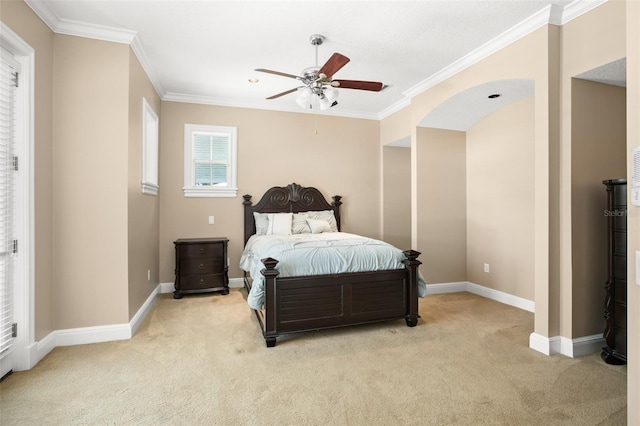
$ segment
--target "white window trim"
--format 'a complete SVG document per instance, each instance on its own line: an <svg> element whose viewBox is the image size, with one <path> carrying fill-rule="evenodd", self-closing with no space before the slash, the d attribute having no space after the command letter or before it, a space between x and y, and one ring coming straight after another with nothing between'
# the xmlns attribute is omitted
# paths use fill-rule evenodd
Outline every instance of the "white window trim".
<svg viewBox="0 0 640 426"><path fill-rule="evenodd" d="M205 125L191 124L185 124L184 131L184 185L183 189L185 197L237 197L237 127ZM230 173L228 186L220 187L201 187L193 185L194 180L194 168L192 138L193 132L223 133L229 135Z"/></svg>
<svg viewBox="0 0 640 426"><path fill-rule="evenodd" d="M157 115L153 109L143 96L142 119L142 143L143 147L142 158L142 180L141 185L143 194L158 195L158 148L159 120Z"/></svg>

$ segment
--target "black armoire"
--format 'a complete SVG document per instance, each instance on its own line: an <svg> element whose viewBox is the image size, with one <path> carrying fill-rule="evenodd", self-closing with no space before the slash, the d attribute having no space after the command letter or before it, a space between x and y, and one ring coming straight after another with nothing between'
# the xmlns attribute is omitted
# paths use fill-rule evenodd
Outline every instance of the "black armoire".
<svg viewBox="0 0 640 426"><path fill-rule="evenodd" d="M626 179L603 180L607 193L608 207L605 213L608 229L608 275L605 287L606 292L605 299L605 316L606 324L603 336L606 344L601 353L603 360L609 364L621 365L626 363L627 349L627 218L627 192Z"/></svg>

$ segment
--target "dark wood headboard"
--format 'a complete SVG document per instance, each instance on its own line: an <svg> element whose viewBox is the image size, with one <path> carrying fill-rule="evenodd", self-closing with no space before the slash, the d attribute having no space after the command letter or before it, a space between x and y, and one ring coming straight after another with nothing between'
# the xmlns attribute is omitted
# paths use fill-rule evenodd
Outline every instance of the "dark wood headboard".
<svg viewBox="0 0 640 426"><path fill-rule="evenodd" d="M266 191L258 203L253 205L251 199L252 195L244 195L244 241L245 245L248 240L256 231L253 212L266 213L284 213L291 212L295 213L309 211L333 210L336 219L338 231L341 229L340 210L342 196L332 196L333 202L329 203L317 188L311 187L303 187L293 182L285 187L273 187Z"/></svg>

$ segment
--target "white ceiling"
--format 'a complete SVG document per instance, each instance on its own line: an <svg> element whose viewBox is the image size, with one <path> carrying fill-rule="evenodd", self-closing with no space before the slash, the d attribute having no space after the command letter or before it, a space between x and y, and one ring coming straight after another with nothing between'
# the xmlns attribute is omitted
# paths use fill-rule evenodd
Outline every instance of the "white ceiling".
<svg viewBox="0 0 640 426"><path fill-rule="evenodd" d="M441 81L515 40L546 24L560 25L601 4L605 0L536 0L310 1L162 1L26 0L29 5L55 32L101 39L130 44L162 99L231 106L296 111L303 111L295 104L295 93L271 101L264 98L298 86L297 81L290 78L255 72L254 68L265 68L298 75L304 68L315 65L315 49L309 42L309 35L318 33L326 36L326 41L319 49L319 65L323 64L335 51L350 58L351 62L335 74L334 78L379 81L390 87L378 92L341 89L338 105L323 113L327 114L374 119L383 118L408 104L412 96ZM504 93L509 86L489 88ZM259 83L249 83L248 78L259 78Z"/></svg>

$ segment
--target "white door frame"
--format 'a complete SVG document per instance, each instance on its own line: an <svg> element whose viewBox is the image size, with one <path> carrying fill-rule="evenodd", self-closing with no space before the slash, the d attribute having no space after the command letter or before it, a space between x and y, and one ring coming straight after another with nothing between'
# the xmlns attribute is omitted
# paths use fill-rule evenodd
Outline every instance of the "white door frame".
<svg viewBox="0 0 640 426"><path fill-rule="evenodd" d="M34 64L35 50L3 23L0 21L0 45L15 55L15 59L21 64L18 95L16 102L16 137L20 142L16 147L15 155L19 157L19 170L16 177L16 233L19 241L16 268L17 283L14 287L14 318L18 326L18 332L10 354L4 362L10 362L10 369L16 371L27 370L33 367L37 361L30 354L35 341L34 300L34 177L34 77L35 71Z"/></svg>

